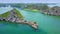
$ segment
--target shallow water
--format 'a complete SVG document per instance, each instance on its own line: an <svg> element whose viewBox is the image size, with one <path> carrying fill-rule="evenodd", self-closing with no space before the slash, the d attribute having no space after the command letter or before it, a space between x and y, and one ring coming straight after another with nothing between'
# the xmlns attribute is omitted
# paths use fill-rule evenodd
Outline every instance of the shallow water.
<svg viewBox="0 0 60 34"><path fill-rule="evenodd" d="M19 10L22 15L23 15L24 19L25 20L33 22L37 22L38 28L40 30L36 31L27 25L19 24L14 24L10 22L2 21L0 21L0 34L60 34L60 16L51 16L42 14L38 12L31 12L22 10L17 8L17 10Z"/></svg>

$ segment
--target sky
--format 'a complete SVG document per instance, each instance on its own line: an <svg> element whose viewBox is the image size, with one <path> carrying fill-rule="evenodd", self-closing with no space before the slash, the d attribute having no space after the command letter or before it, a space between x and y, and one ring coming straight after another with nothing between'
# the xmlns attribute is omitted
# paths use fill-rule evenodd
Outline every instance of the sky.
<svg viewBox="0 0 60 34"><path fill-rule="evenodd" d="M43 4L44 3L60 3L60 0L41 0Z"/></svg>
<svg viewBox="0 0 60 34"><path fill-rule="evenodd" d="M0 3L40 3L42 1L40 0L0 0Z"/></svg>
<svg viewBox="0 0 60 34"><path fill-rule="evenodd" d="M0 0L0 3L60 3L60 0Z"/></svg>

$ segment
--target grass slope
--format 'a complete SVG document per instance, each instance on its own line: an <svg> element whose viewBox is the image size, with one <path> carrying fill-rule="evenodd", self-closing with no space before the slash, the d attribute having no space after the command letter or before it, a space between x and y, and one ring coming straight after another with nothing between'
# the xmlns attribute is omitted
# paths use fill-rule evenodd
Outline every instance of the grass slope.
<svg viewBox="0 0 60 34"><path fill-rule="evenodd" d="M40 10L34 9L30 10L32 9L23 9L26 11L37 12Z"/></svg>
<svg viewBox="0 0 60 34"><path fill-rule="evenodd" d="M19 19L23 18L23 17L19 11L15 9L12 10L15 12ZM9 12L5 12L7 13L0 14L0 17L5 18L7 18L10 13Z"/></svg>
<svg viewBox="0 0 60 34"><path fill-rule="evenodd" d="M19 11L15 9L14 10L19 19L22 18L23 18L23 17Z"/></svg>

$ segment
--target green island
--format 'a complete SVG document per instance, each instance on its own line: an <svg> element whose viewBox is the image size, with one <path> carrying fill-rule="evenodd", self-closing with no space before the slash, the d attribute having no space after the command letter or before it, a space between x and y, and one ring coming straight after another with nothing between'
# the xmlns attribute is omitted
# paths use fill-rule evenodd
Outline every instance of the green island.
<svg viewBox="0 0 60 34"><path fill-rule="evenodd" d="M51 15L56 16L60 16L60 7L58 6L49 7L47 4L40 4L39 6L36 4L28 4L25 8L24 6L24 10L34 12L39 12L43 14Z"/></svg>

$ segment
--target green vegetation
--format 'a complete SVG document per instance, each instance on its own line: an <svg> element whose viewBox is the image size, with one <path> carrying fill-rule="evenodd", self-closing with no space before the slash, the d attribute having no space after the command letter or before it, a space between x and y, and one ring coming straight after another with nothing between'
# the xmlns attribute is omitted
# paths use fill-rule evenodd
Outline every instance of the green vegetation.
<svg viewBox="0 0 60 34"><path fill-rule="evenodd" d="M37 12L38 10L37 9L33 9L32 12Z"/></svg>
<svg viewBox="0 0 60 34"><path fill-rule="evenodd" d="M3 14L0 14L0 17L4 18L8 17L9 13L10 12L7 12Z"/></svg>
<svg viewBox="0 0 60 34"><path fill-rule="evenodd" d="M14 9L12 10L15 12L19 19L23 18L23 17L18 10ZM9 12L5 12L7 13L0 14L0 17L5 18L7 18L8 17L10 13Z"/></svg>
<svg viewBox="0 0 60 34"><path fill-rule="evenodd" d="M40 10L47 10L49 7L45 4L44 4L40 6Z"/></svg>
<svg viewBox="0 0 60 34"><path fill-rule="evenodd" d="M34 9L30 10L32 9L23 9L26 11L37 12L40 10Z"/></svg>
<svg viewBox="0 0 60 34"><path fill-rule="evenodd" d="M15 9L14 10L19 19L23 18L23 17L19 11Z"/></svg>
<svg viewBox="0 0 60 34"><path fill-rule="evenodd" d="M48 11L49 7L45 4L42 4L38 6L37 4L28 4L25 8L24 6L24 10L35 12L42 10L44 11Z"/></svg>
<svg viewBox="0 0 60 34"><path fill-rule="evenodd" d="M24 8L29 9L35 8L35 5L33 4L29 4L28 6L27 4L27 7Z"/></svg>

